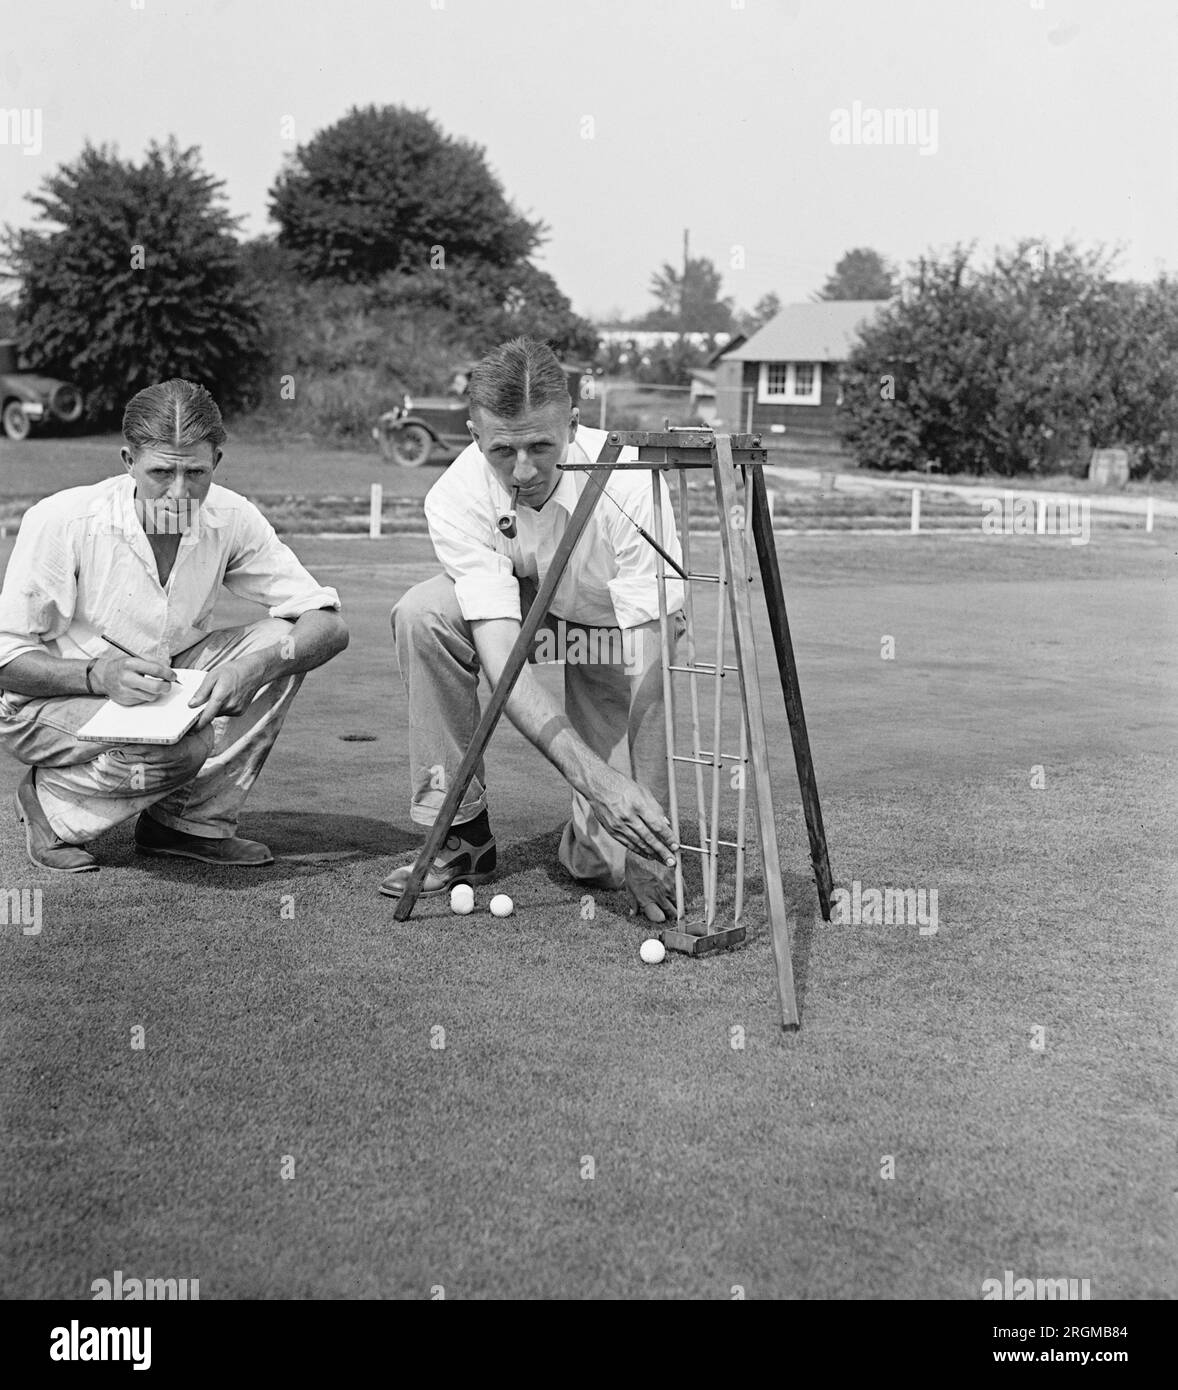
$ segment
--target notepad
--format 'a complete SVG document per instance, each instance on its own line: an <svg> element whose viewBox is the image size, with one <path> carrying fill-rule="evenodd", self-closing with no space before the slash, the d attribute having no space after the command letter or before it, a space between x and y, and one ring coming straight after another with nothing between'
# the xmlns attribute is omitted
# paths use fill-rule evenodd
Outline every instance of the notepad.
<svg viewBox="0 0 1178 1390"><path fill-rule="evenodd" d="M209 671L175 667L176 680L155 701L131 706L121 705L110 699L105 700L88 722L79 729L77 736L80 740L118 743L175 744L191 729L202 713L202 706L189 708L188 703L208 675Z"/></svg>

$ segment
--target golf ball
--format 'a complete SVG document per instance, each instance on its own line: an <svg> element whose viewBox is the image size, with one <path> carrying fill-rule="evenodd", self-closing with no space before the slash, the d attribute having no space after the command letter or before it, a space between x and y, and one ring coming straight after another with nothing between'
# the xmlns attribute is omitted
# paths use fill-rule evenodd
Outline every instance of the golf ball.
<svg viewBox="0 0 1178 1390"><path fill-rule="evenodd" d="M514 907L513 900L507 894L497 894L491 898L489 906L492 914L498 917L506 917L512 913Z"/></svg>
<svg viewBox="0 0 1178 1390"><path fill-rule="evenodd" d="M450 904L453 912L464 915L472 912L474 905L474 895L473 888L467 884L457 884L452 888L450 896Z"/></svg>
<svg viewBox="0 0 1178 1390"><path fill-rule="evenodd" d="M666 954L666 949L662 942L655 938L644 940L640 948L641 959L646 963L655 964L662 962Z"/></svg>

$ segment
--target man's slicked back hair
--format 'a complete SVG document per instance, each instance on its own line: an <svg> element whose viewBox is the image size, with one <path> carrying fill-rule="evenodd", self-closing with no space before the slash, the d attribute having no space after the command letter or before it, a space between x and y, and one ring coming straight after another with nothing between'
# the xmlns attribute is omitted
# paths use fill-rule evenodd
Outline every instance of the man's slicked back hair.
<svg viewBox="0 0 1178 1390"><path fill-rule="evenodd" d="M572 401L564 371L551 348L545 343L521 336L500 345L475 365L471 372L468 388L471 410L481 410L503 419L514 420L531 410L558 403L571 409Z"/></svg>
<svg viewBox="0 0 1178 1390"><path fill-rule="evenodd" d="M175 377L145 388L132 397L125 408L122 426L123 435L134 456L147 446L189 449L207 440L216 449L225 441L226 434L220 411L212 395L201 385Z"/></svg>

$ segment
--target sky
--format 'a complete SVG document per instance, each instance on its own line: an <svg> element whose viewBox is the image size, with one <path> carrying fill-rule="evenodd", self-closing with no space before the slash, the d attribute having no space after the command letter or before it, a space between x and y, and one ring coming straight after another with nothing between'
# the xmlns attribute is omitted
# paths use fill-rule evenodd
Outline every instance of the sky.
<svg viewBox="0 0 1178 1390"><path fill-rule="evenodd" d="M517 209L548 224L548 240L535 259L587 316L636 315L653 306L649 280L663 263L680 264L685 229L693 256L711 257L738 309L773 291L786 303L811 298L846 249L870 246L900 266L959 242L976 242L980 257L1029 237L1122 247L1119 275L1140 280L1178 271L1178 9L1164 0L682 0L71 0L0 0L0 216L0 223L29 226L36 214L24 197L91 140L138 161L152 139L198 145L248 236L272 231L266 197L285 156L355 105L402 105L429 112L448 134L477 142ZM874 112L912 110L889 144L874 142ZM25 121L15 140L11 112Z"/></svg>

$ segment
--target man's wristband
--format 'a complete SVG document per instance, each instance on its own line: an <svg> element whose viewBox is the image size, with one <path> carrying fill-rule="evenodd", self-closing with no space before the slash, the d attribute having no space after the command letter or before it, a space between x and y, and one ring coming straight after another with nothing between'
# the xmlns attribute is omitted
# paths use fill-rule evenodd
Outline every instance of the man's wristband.
<svg viewBox="0 0 1178 1390"><path fill-rule="evenodd" d="M99 694L93 688L91 681L91 674L94 667L97 664L98 658L93 658L87 663L85 671L85 681L88 693L93 696Z"/></svg>

